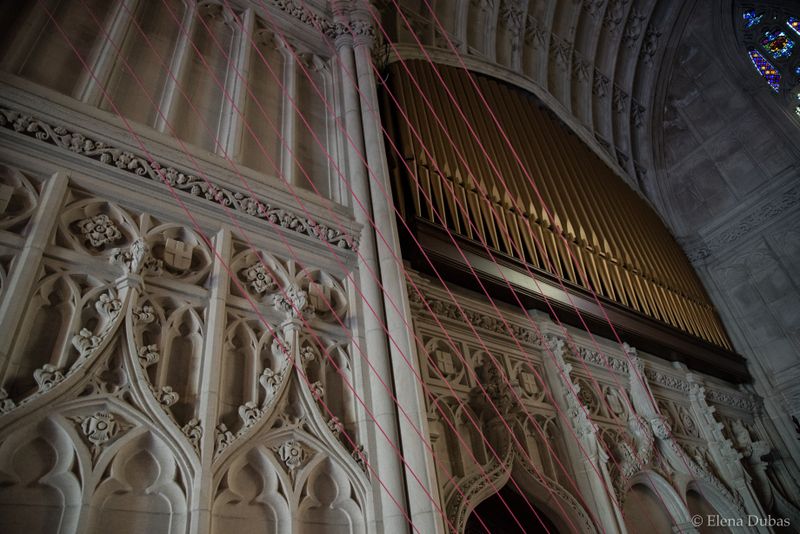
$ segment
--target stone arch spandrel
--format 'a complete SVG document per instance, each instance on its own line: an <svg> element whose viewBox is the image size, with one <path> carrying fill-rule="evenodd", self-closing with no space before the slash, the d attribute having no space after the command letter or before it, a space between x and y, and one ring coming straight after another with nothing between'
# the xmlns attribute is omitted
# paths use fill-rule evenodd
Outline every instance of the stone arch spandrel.
<svg viewBox="0 0 800 534"><path fill-rule="evenodd" d="M269 531L280 532L290 529L291 515L286 493L278 474L279 467L263 448L257 447L236 458L220 482L212 507L211 534L247 531L249 525L257 524Z"/></svg>
<svg viewBox="0 0 800 534"><path fill-rule="evenodd" d="M49 418L36 424L28 425L11 435L0 444L0 522L3 526L3 531L10 534L28 534L34 532L47 532L69 534L76 532L82 493L82 484L78 472L75 448L68 434Z"/></svg>
<svg viewBox="0 0 800 534"><path fill-rule="evenodd" d="M127 442L110 462L106 472L107 476L100 482L91 498L87 533L136 533L141 532L177 534L187 532L188 525L187 512L187 498L176 460L169 446L150 431Z"/></svg>

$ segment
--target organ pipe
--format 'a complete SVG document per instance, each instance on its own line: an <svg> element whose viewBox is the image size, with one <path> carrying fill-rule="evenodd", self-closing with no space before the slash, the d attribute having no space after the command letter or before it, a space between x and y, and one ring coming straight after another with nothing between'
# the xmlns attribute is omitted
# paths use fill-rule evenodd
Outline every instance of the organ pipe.
<svg viewBox="0 0 800 534"><path fill-rule="evenodd" d="M406 61L410 76L399 62L389 66L388 84L408 122L387 97L383 115L394 117L387 123L412 175L396 160L393 172L397 197L402 216L421 218L470 240L485 241L491 249L599 295L629 309L728 350L732 347L713 307L689 261L652 208L532 95L499 81L473 73L478 92L464 70L441 65L436 67L448 89L444 88L432 65L422 61ZM492 113L503 128L499 131Z"/></svg>

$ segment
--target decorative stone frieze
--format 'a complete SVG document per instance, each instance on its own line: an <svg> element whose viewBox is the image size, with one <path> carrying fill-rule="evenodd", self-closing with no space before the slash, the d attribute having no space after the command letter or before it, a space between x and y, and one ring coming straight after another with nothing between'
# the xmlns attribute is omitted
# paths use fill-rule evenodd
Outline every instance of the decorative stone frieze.
<svg viewBox="0 0 800 534"><path fill-rule="evenodd" d="M541 341L536 333L529 329L504 321L498 317L462 307L460 312L458 305L426 295L424 300L413 287L409 285L408 290L410 304L416 308L428 311L428 307L437 316L463 322L465 318L470 324L476 328L504 336L512 335L518 342L540 346Z"/></svg>
<svg viewBox="0 0 800 534"><path fill-rule="evenodd" d="M272 206L268 203L245 193L222 187L196 176L114 147L71 131L62 126L54 126L26 114L0 106L0 128L10 129L43 142L70 150L76 153L159 183L166 183L173 189L187 193L261 219L267 220L285 230L300 233L346 250L357 250L358 240L353 235L297 215L286 209ZM117 239L113 230L101 221L98 230L92 222L86 238L103 245Z"/></svg>
<svg viewBox="0 0 800 534"><path fill-rule="evenodd" d="M800 186L795 186L788 189L769 204L755 206L731 226L727 225L717 232L705 237L703 243L687 246L687 255L692 263L697 264L716 254L723 252L753 233L765 227L782 215L792 210L800 204Z"/></svg>

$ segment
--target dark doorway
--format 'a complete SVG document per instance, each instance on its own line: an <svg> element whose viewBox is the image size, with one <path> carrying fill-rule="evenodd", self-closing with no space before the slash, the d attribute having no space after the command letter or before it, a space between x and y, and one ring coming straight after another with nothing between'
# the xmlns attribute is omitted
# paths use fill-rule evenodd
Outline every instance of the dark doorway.
<svg viewBox="0 0 800 534"><path fill-rule="evenodd" d="M520 534L543 533L557 534L560 532L545 515L532 499L526 499L513 489L508 487L503 487L500 491L481 502L469 516L465 529L463 534L486 534L487 530L490 534Z"/></svg>

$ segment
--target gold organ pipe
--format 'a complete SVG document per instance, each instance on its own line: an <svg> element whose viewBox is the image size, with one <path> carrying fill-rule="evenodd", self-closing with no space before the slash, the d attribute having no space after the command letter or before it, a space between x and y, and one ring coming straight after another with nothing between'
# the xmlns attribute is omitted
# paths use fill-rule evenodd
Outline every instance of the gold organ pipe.
<svg viewBox="0 0 800 534"><path fill-rule="evenodd" d="M601 277L603 281L603 289L599 293L624 303L624 297L618 298L616 294L620 292L619 284L615 280L615 274L607 259L610 254L608 243L605 239L592 244L601 266ZM612 235L612 229L607 225L607 221L603 214L597 214L598 203L590 200L586 204L590 213L589 217L595 228L600 229L602 235L608 236ZM542 116L534 116L537 128L550 139L558 143L560 136L553 134L551 121L544 121ZM558 158L563 169L562 173L571 180L575 173L572 158L565 158ZM557 155L562 155L568 152L561 144L558 151L547 151L554 159Z"/></svg>
<svg viewBox="0 0 800 534"><path fill-rule="evenodd" d="M524 118L528 118L523 114L518 114L520 110L515 107L516 102L503 101L504 105L498 106L498 113L507 110L518 115L517 121L512 121L506 131L512 143L525 151L520 155L520 159L527 157L527 166L533 176L543 176L555 172L548 168L548 163L545 159L530 155L528 151L539 147L534 143L520 143L518 133L515 127ZM537 208L537 217L542 223L543 227L548 230L546 238L541 242L554 269L563 277L563 258L564 252L563 247L559 247L560 239L554 232L554 228L557 224L555 220L551 221L549 215L541 208ZM523 174L515 160L513 165L509 165L508 177L513 177L521 183L527 184L527 180L523 178ZM554 205L554 192L545 184L541 184L540 193L549 205ZM538 205L539 201L532 190L528 187L528 197L533 205ZM511 158L510 150L503 150L507 152ZM505 95L501 93L501 100ZM510 123L506 119L504 123ZM571 273L568 278L572 279Z"/></svg>
<svg viewBox="0 0 800 534"><path fill-rule="evenodd" d="M409 206L404 202L404 172L393 173L402 209L413 208L417 215L466 237L485 241L489 247L578 285L588 286L604 297L728 349L731 345L699 280L685 256L651 207L619 178L575 136L524 92L478 74L473 76L520 158L518 162L463 71L451 67L437 66L451 92L459 96L458 104L479 140L475 139L430 66L420 61L405 62L443 123L439 124L418 91L397 64L390 66L392 89L422 139L417 139L403 120L389 123L411 168L417 174L420 190L431 196L431 202L421 198L416 186L412 188ZM545 212L525 173L531 176L551 214ZM433 215L433 208L441 214L443 221ZM484 147L494 165L490 164L482 149Z"/></svg>
<svg viewBox="0 0 800 534"><path fill-rule="evenodd" d="M470 157L472 151L466 148L468 140L464 136L463 128L457 127L458 123L453 115L454 111L452 107L441 101L445 96L437 90L428 94L432 104L437 111L437 115L444 124L452 141L448 141L444 136L445 141L455 143L460 149L461 159L455 150L451 150L453 166L464 167L461 158L467 163L464 174L468 176L468 187L472 193L469 209L473 223L479 229L480 235L486 241L489 246L496 246L492 222L485 219L486 206L484 196L481 192L485 187L485 183L478 178L486 175L485 169L479 166L481 162ZM426 83L438 85L440 83L429 70L425 68L425 72L420 73L420 79L424 79Z"/></svg>
<svg viewBox="0 0 800 534"><path fill-rule="evenodd" d="M495 172L504 173L503 161L498 157L493 157L491 164L483 155L484 148L490 155L499 154L492 138L480 140L484 142L483 147L475 141L473 137L466 127L462 126L465 135L468 135L474 147L472 154L478 159L485 163L485 175L488 191L494 203L494 209L500 213L504 211L500 202L502 195L501 191L506 191L495 177ZM485 132L489 125L485 122L488 114L482 112L474 106L469 104L477 104L471 101L464 109L475 132ZM519 257L510 240L501 234L504 246L500 249L512 256ZM457 91L463 91L464 80L448 76L448 80Z"/></svg>

